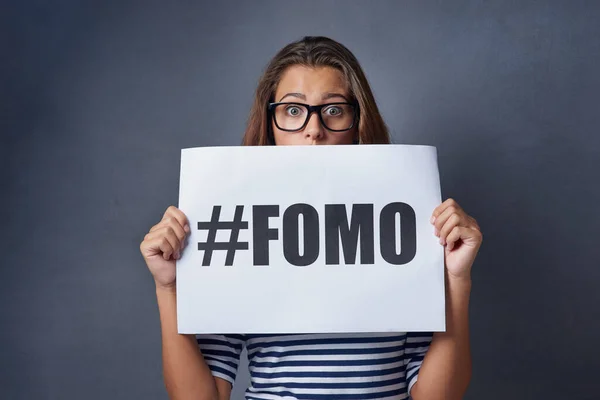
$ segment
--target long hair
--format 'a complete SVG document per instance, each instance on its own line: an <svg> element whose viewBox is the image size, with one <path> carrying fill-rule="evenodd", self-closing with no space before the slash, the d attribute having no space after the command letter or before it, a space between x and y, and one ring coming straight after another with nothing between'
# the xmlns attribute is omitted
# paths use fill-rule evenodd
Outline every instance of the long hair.
<svg viewBox="0 0 600 400"><path fill-rule="evenodd" d="M366 77L356 57L343 45L327 37L319 37L307 36L300 40L289 44L280 50L270 62L259 81L256 91L254 100L247 123L247 127L243 140L243 145L275 145L271 125L270 117L267 110L268 103L273 102L277 86L285 70L289 67L295 65L310 67L331 67L340 71L344 77L350 92L351 100L357 102L359 111L358 142L364 144L386 144L391 142L388 130L379 111Z"/></svg>

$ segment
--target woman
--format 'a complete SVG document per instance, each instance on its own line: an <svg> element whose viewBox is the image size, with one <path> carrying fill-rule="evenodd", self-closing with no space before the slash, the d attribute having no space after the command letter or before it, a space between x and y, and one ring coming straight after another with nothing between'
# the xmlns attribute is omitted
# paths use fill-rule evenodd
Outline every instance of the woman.
<svg viewBox="0 0 600 400"><path fill-rule="evenodd" d="M229 399L239 363L239 356L244 346L248 348L251 383L245 394L247 399L412 399L416 400L459 399L464 395L471 376L471 364L468 325L468 306L471 287L470 270L482 241L478 223L450 199L432 210L432 230L445 248L446 288L446 332L421 333L278 335L177 335L175 285L175 260L179 258L190 230L188 221L181 211L172 206L167 209L162 219L145 237L140 249L155 280L162 332L163 370L167 391L172 399ZM351 52L339 43L325 37L306 37L283 48L270 63L259 83L243 141L244 145L383 144L391 141L361 67Z"/></svg>

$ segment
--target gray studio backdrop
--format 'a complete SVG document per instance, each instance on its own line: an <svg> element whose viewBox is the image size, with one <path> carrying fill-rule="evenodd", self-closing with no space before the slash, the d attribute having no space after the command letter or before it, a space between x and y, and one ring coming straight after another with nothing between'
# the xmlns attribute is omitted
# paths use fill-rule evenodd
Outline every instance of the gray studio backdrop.
<svg viewBox="0 0 600 400"><path fill-rule="evenodd" d="M0 395L2 399L166 399L161 373L160 329L153 283L139 252L139 242L169 204L178 204L179 150L186 147L239 144L258 77L268 60L284 45L307 34L324 34L345 43L360 59L396 143L437 145L445 197L454 197L481 222L485 243L474 268L471 317L474 376L466 399L597 399L600 392L600 318L599 174L600 124L600 3L591 1L455 1L187 2L152 2L2 1L1 80L2 177ZM243 366L233 398L240 399L249 375Z"/></svg>

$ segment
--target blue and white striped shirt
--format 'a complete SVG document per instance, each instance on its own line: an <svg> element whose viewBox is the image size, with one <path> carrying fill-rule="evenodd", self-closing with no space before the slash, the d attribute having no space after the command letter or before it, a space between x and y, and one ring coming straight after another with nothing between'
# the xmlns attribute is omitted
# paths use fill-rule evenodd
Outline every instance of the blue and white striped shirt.
<svg viewBox="0 0 600 400"><path fill-rule="evenodd" d="M375 334L297 334L275 335L196 335L200 349L213 375L233 383L237 373L241 351L245 345L248 351L250 384L246 391L246 400L281 399L339 400L360 399L409 399L410 390L416 381L419 370L432 338L432 333L379 333Z"/></svg>

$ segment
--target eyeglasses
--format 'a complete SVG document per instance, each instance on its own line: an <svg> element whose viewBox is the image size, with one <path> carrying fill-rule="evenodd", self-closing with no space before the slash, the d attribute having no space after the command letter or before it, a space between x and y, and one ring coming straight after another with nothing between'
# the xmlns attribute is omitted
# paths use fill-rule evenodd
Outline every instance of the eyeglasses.
<svg viewBox="0 0 600 400"><path fill-rule="evenodd" d="M278 129L285 131L292 132L299 131L305 128L313 112L318 113L320 121L326 129L335 132L341 132L349 130L356 124L358 117L358 104L342 102L325 104L313 106L307 104L299 103L282 102L280 103L269 103L268 109L271 114Z"/></svg>

